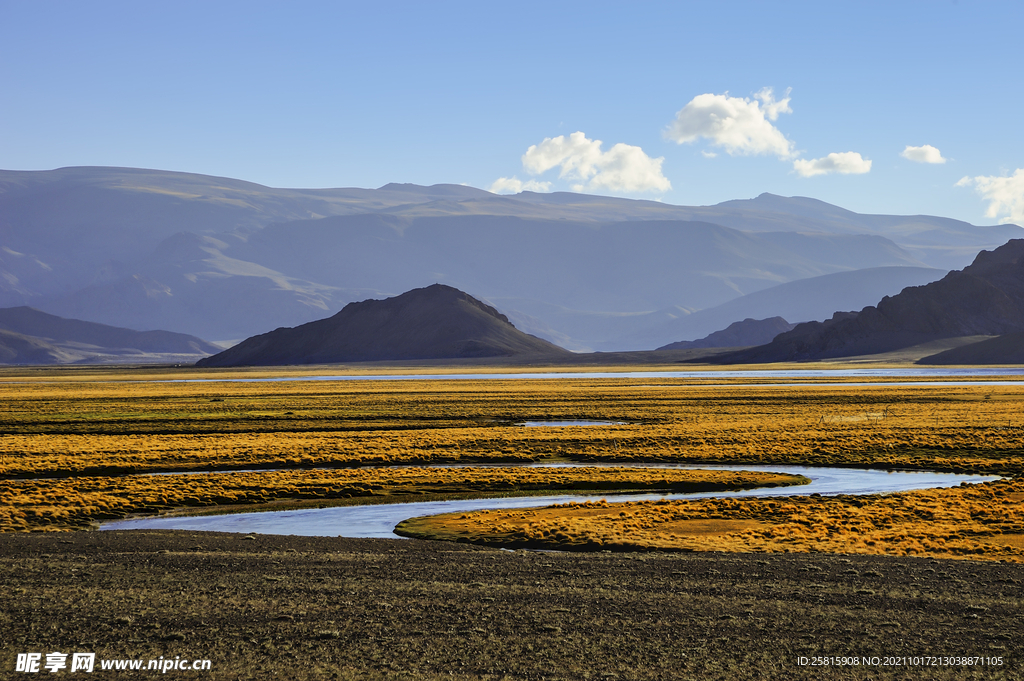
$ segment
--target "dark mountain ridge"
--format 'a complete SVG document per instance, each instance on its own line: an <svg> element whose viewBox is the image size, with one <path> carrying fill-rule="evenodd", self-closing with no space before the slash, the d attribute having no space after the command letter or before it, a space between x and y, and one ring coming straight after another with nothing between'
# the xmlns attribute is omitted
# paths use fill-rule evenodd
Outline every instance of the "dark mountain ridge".
<svg viewBox="0 0 1024 681"><path fill-rule="evenodd" d="M351 303L334 316L292 328L282 328L250 338L223 352L197 362L199 367L255 366L352 362L498 357L533 355L548 357L571 356L569 352L548 342L517 330L502 313L461 291L439 283L391 298Z"/></svg>
<svg viewBox="0 0 1024 681"><path fill-rule="evenodd" d="M992 251L981 251L970 266L950 273L940 280L923 286L905 288L899 295L884 298L875 306L869 306L858 312L838 312L828 321L799 324L793 331L779 335L769 344L748 350L722 355L714 361L724 363L747 363L810 360L875 354L904 348L940 339L970 336L995 336L1024 332L1024 239L1015 239Z"/></svg>
<svg viewBox="0 0 1024 681"><path fill-rule="evenodd" d="M736 298L720 305L688 313L666 310L661 319L652 314L648 319L637 317L628 337L614 339L607 348L599 346L599 350L639 346L647 339L647 347L654 347L652 340L662 338L689 339L700 338L727 327L736 320L781 317L796 323L827 319L837 310L858 310L875 303L883 297L900 292L906 287L923 285L939 279L948 271L928 268L899 266L849 270L791 281Z"/></svg>
<svg viewBox="0 0 1024 681"><path fill-rule="evenodd" d="M0 364L21 365L46 365L72 363L80 360L81 356L64 350L56 345L41 339L0 329Z"/></svg>

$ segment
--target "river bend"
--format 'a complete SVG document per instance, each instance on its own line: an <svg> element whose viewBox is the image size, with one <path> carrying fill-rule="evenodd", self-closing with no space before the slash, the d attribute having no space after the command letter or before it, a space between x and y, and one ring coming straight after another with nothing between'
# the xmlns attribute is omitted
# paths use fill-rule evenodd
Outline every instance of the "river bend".
<svg viewBox="0 0 1024 681"><path fill-rule="evenodd" d="M807 476L811 484L790 487L753 489L731 492L710 492L683 494L648 493L644 494L598 495L592 494L516 497L385 504L201 516L157 517L109 522L102 525L101 530L144 529L166 529L309 536L334 536L360 538L398 538L393 530L398 523L408 518L445 513L495 509L535 507L568 502L607 499L610 503L642 500L716 497L753 497L848 494L853 495L875 494L957 486L963 483L979 483L997 480L1000 476L957 474L922 471L887 471L870 469L813 467L789 465L617 464L607 464L621 467L699 469L742 471L759 470Z"/></svg>

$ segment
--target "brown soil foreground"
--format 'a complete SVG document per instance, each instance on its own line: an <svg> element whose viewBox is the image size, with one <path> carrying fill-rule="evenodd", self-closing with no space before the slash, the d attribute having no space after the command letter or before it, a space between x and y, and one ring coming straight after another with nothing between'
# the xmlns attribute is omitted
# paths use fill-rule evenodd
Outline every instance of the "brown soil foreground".
<svg viewBox="0 0 1024 681"><path fill-rule="evenodd" d="M1023 576L1017 564L881 556L513 552L438 542L136 531L0 535L1 630L0 678L36 678L14 671L18 653L96 653L96 678L297 679L702 679L1021 678ZM210 671L99 671L100 660L210 659ZM825 657L859 664L824 668L810 664Z"/></svg>

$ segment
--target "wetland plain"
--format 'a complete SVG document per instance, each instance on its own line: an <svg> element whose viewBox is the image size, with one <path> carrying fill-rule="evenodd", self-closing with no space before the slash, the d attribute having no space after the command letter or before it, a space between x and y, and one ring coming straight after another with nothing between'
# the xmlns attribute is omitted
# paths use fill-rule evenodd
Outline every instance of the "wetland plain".
<svg viewBox="0 0 1024 681"><path fill-rule="evenodd" d="M4 400L0 421L0 557L4 590L15 595L3 612L6 637L0 663L13 670L17 652L87 646L110 657L200 654L214 661L208 678L388 678L796 678L818 674L798 657L927 655L1000 657L1000 665L919 668L863 666L830 669L834 679L923 674L938 678L1011 678L1016 673L1024 536L1024 384L1019 377L799 377L781 388L775 378L616 376L616 367L602 368L601 377L396 380L236 380L314 376L324 368L226 371L151 368L6 369L0 377ZM406 521L406 534L440 541L321 538L172 531L93 531L104 521L150 515L213 513L511 495L537 495L568 491L607 494L607 500L536 510L481 511ZM616 494L799 483L771 474L773 464L986 474L1001 479L951 488L870 495L805 496L767 499L723 498L613 503ZM642 468L643 463L741 464L749 473ZM521 427L522 422L614 422L601 426ZM509 466L537 462L578 464L574 468ZM409 369L362 368L350 372L401 374Z"/></svg>

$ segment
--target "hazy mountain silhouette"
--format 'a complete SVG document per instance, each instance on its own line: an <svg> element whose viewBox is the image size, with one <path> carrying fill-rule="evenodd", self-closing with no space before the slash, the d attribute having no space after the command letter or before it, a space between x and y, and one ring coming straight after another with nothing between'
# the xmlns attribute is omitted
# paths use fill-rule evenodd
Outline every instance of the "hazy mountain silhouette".
<svg viewBox="0 0 1024 681"><path fill-rule="evenodd" d="M548 358L572 355L567 351L544 340L519 332L504 315L469 295L452 287L436 284L384 300L369 300L350 304L332 317L293 328L283 328L250 338L231 348L197 363L201 367L308 364L370 361L502 357L529 355Z"/></svg>
<svg viewBox="0 0 1024 681"><path fill-rule="evenodd" d="M72 363L84 359L80 353L68 352L57 346L44 340L7 331L0 329L0 364L27 365L42 365Z"/></svg>
<svg viewBox="0 0 1024 681"><path fill-rule="evenodd" d="M874 303L886 295L895 295L907 287L921 285L940 279L947 271L917 267L881 267L839 272L792 281L736 298L720 305L692 312L675 308L665 309L649 315L635 316L621 326L629 329L622 335L616 336L595 348L599 350L652 348L673 340L699 338L726 327L737 320L778 316L796 323L828 319L837 310L858 310Z"/></svg>
<svg viewBox="0 0 1024 681"><path fill-rule="evenodd" d="M797 325L787 322L784 318L777 316L766 319L756 320L749 318L731 324L725 329L710 334L704 338L692 341L678 341L656 349L665 350L759 346L768 343L778 335L793 329Z"/></svg>
<svg viewBox="0 0 1024 681"><path fill-rule="evenodd" d="M1003 243L1020 229L1011 225L980 227L938 217L861 215L812 199L771 196L700 207L569 193L498 195L465 186L388 184L378 189L275 189L227 178L127 168L66 168L52 171L0 171L0 306L31 305L55 314L133 328L165 328L219 340L241 338L274 326L293 326L324 317L355 300L393 295L438 281L482 296L518 322L578 349L608 349L631 334L634 320L646 329L788 282L867 268L928 265L944 269L968 263L967 254ZM648 334L630 348L649 348L679 339L699 337L746 317L791 316L776 310L752 310L685 333Z"/></svg>
<svg viewBox="0 0 1024 681"><path fill-rule="evenodd" d="M1003 335L1024 332L1024 239L1016 239L994 250L979 253L972 264L961 271L953 271L940 280L923 286L907 288L897 296L883 298L877 305L855 312L836 313L829 321L800 324L792 331L779 335L769 344L743 351L721 355L714 361L727 363L773 362L831 358L882 353L945 338Z"/></svg>
<svg viewBox="0 0 1024 681"><path fill-rule="evenodd" d="M436 279L493 301L516 299L516 305L501 304L505 311L517 310L545 321L545 309L552 305L571 310L623 314L651 311L674 305L697 309L716 305L741 295L795 279L875 265L918 265L892 242L876 236L815 234L749 233L708 223L652 220L600 223L493 216L456 216L444 218L403 218L374 214L275 224L253 235L234 251L239 259L259 263L277 272L301 272L304 278L339 288L356 284L378 291L404 291Z"/></svg>
<svg viewBox="0 0 1024 681"><path fill-rule="evenodd" d="M194 361L197 357L219 352L220 348L197 337L166 331L137 331L51 315L29 307L0 308L0 363L17 364L49 364L56 363L126 361L139 362L172 361Z"/></svg>

